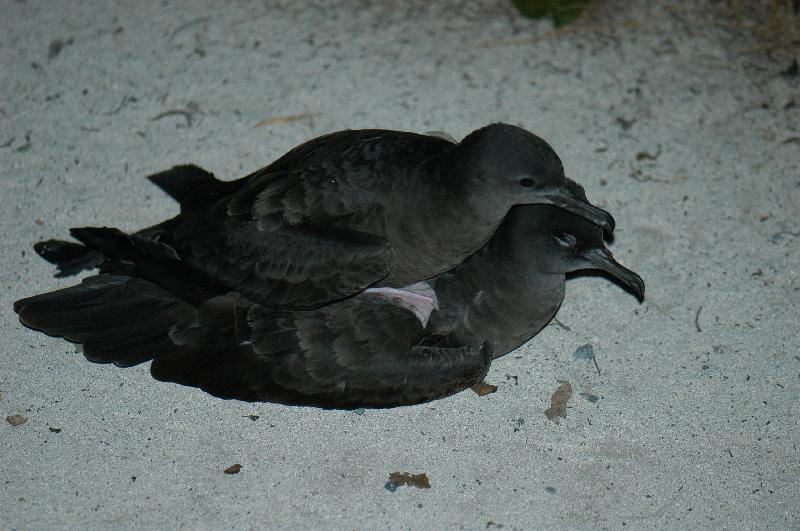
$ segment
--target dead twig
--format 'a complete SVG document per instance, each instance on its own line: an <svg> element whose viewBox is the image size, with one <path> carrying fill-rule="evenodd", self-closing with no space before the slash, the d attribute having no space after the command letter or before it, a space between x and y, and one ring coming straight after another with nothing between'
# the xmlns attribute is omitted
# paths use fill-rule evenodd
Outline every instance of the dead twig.
<svg viewBox="0 0 800 531"><path fill-rule="evenodd" d="M118 114L129 102L135 102L139 100L133 96L125 95L117 106L110 111L103 113L106 116L110 116Z"/></svg>
<svg viewBox="0 0 800 531"><path fill-rule="evenodd" d="M636 161L647 160L656 160L661 154L661 145L659 144L655 152L651 153L645 151L641 151L636 154Z"/></svg>
<svg viewBox="0 0 800 531"><path fill-rule="evenodd" d="M199 105L195 102L190 102L185 109L173 109L162 112L149 120L152 121L156 121L165 118L165 117L178 115L183 116L186 120L186 127L192 127L194 115L199 112Z"/></svg>
<svg viewBox="0 0 800 531"><path fill-rule="evenodd" d="M189 111L183 110L169 110L161 113L150 119L150 121L156 121L169 116L177 115L181 115L185 117L187 123L187 127L191 127L192 123L192 115Z"/></svg>
<svg viewBox="0 0 800 531"><path fill-rule="evenodd" d="M319 115L319 113L306 112L304 113L300 113L281 116L276 116L260 120L254 126L254 128L259 128L268 125L289 123L306 119L312 120L312 126L313 124L313 118Z"/></svg>
<svg viewBox="0 0 800 531"><path fill-rule="evenodd" d="M695 327L698 333L702 333L702 329L699 323L699 320L700 314L703 308L702 304L698 309L696 313L694 321Z"/></svg>
<svg viewBox="0 0 800 531"><path fill-rule="evenodd" d="M177 35L186 30L197 25L208 22L211 19L208 17L202 17L188 22L180 26L171 33L168 40L171 43Z"/></svg>
<svg viewBox="0 0 800 531"><path fill-rule="evenodd" d="M556 325L567 331L571 331L571 328L568 326L559 321L558 319L554 317L552 320Z"/></svg>

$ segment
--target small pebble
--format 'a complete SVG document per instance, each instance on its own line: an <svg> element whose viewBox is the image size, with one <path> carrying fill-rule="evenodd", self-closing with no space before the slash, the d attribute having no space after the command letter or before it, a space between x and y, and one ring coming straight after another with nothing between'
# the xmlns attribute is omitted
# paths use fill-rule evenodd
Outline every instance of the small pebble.
<svg viewBox="0 0 800 531"><path fill-rule="evenodd" d="M484 396L488 394L494 393L497 391L498 387L495 385L484 382L479 383L474 385L470 388L479 396Z"/></svg>
<svg viewBox="0 0 800 531"><path fill-rule="evenodd" d="M229 467L225 469L224 468L224 473L227 474L235 474L239 473L242 468L242 465L238 464L234 464Z"/></svg>
<svg viewBox="0 0 800 531"><path fill-rule="evenodd" d="M593 394L582 392L578 394L581 396L591 403L595 403L599 400L598 396Z"/></svg>
<svg viewBox="0 0 800 531"><path fill-rule="evenodd" d="M571 355L574 360L590 360L594 359L593 346L590 344L586 344L581 346Z"/></svg>
<svg viewBox="0 0 800 531"><path fill-rule="evenodd" d="M27 422L28 420L27 418L21 415L11 415L6 417L6 421L13 426L18 426L23 424Z"/></svg>

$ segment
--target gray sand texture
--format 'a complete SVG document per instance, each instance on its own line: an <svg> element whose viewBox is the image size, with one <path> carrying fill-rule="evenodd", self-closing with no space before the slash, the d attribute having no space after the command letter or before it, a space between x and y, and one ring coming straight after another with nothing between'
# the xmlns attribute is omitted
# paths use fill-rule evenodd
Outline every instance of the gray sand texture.
<svg viewBox="0 0 800 531"><path fill-rule="evenodd" d="M61 1L3 0L0 6L0 286L0 529L487 529L800 528L800 340L800 78L791 66L798 47L776 47L724 2L596 0L578 21L555 32L550 22L522 19L507 1L361 2ZM443 130L457 138L496 120L521 125L548 140L594 203L612 212L618 222L612 252L647 281L643 304L602 276L571 278L558 320L517 351L495 361L486 381L498 390L482 397L471 391L421 406L349 412L219 400L192 388L153 381L145 364L128 370L90 363L70 345L20 326L11 304L19 298L73 284L77 279L58 279L30 247L38 240L66 236L69 226L114 226L130 231L176 214L177 206L143 177L178 164L195 162L224 179L237 178L266 164L306 139L340 129L374 127L415 131ZM394 472L426 475L431 488L390 483Z"/></svg>

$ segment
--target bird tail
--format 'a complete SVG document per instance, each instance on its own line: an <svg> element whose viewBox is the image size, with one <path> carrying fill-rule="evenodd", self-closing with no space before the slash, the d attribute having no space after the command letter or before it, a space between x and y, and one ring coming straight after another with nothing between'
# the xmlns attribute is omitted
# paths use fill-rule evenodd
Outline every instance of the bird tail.
<svg viewBox="0 0 800 531"><path fill-rule="evenodd" d="M148 176L149 180L179 203L182 211L189 209L201 207L210 207L220 198L229 193L240 185L218 180L211 172L194 165L180 165L164 171Z"/></svg>
<svg viewBox="0 0 800 531"><path fill-rule="evenodd" d="M75 275L84 270L90 270L98 267L104 260L103 255L81 244L62 240L50 239L51 240L40 241L34 245L34 251L41 257L50 263L56 265L58 270L55 276L61 278Z"/></svg>
<svg viewBox="0 0 800 531"><path fill-rule="evenodd" d="M179 258L174 249L167 244L136 234L127 234L115 228L84 227L70 229L71 235L88 247L93 249L110 259L113 264L103 268L111 272L121 272L150 282L173 294L177 298L197 307L207 300L228 291L225 287L214 281Z"/></svg>
<svg viewBox="0 0 800 531"><path fill-rule="evenodd" d="M203 345L213 348L228 347L228 338L223 329L231 327L233 309L225 300L227 291L178 258L173 249L166 244L135 234L125 234L115 228L71 228L71 234L83 244L66 244L87 249L106 260L99 275L88 277L79 285L19 300L13 305L22 323L31 328L83 345L85 356L92 361L128 366L169 354L173 355Z"/></svg>
<svg viewBox="0 0 800 531"><path fill-rule="evenodd" d="M181 204L181 210L205 207L209 207L225 195L237 189L241 185L217 180L213 174L197 166L191 165L182 165L148 176L149 180ZM56 265L58 270L54 277L60 278L72 276L86 270L98 268L104 261L103 254L86 245L57 239L51 239L36 243L33 248L39 256L52 264ZM149 238L171 227L173 220L167 221L142 230L138 233Z"/></svg>

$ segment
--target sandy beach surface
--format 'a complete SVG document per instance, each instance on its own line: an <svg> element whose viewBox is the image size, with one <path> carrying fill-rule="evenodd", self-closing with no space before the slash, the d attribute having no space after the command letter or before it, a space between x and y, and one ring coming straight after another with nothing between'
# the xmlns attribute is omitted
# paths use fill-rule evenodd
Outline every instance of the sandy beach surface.
<svg viewBox="0 0 800 531"><path fill-rule="evenodd" d="M791 52L721 2L596 0L579 20L556 32L548 21L525 20L505 1L423 2L2 1L0 23L0 395L0 529L322 529L797 528L800 524L800 339L800 80ZM496 120L520 125L548 139L593 202L613 213L618 223L611 251L647 281L647 297L643 304L604 277L583 276L570 280L558 320L520 349L494 362L487 379L498 391L481 397L470 391L434 403L397 409L345 412L219 400L192 388L153 381L145 364L128 370L90 363L71 344L26 330L11 309L16 299L77 282L52 277L54 270L31 250L37 240L67 236L67 227L93 225L134 230L177 213L177 206L143 177L180 163L198 163L224 179L235 179L273 160L302 141L331 131L367 127L446 132L457 138ZM388 484L394 472L426 475L430 488Z"/></svg>

